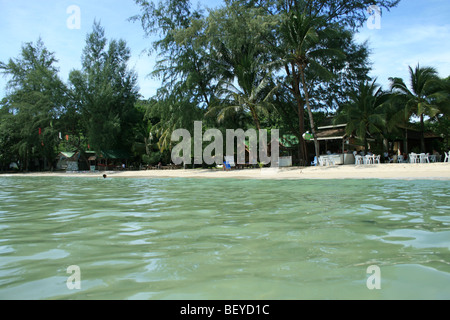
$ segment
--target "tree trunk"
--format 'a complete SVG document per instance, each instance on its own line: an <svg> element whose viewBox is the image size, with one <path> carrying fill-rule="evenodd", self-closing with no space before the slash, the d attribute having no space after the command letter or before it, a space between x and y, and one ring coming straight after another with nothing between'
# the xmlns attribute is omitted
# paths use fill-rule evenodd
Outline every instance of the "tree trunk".
<svg viewBox="0 0 450 320"><path fill-rule="evenodd" d="M29 166L30 158L29 153L30 153L27 147L26 153L25 168L25 172L29 172Z"/></svg>
<svg viewBox="0 0 450 320"><path fill-rule="evenodd" d="M315 153L318 160L320 156L320 147L317 138L314 121L309 101L309 96L308 89L306 85L305 74L304 76L304 71L301 67L300 70L302 82L302 83L305 96L305 100L310 120L311 129L314 137Z"/></svg>
<svg viewBox="0 0 450 320"><path fill-rule="evenodd" d="M300 165L305 165L308 161L308 154L307 149L306 142L303 138L303 134L305 133L304 108L304 102L302 99L300 91L300 78L293 63L291 63L292 73L289 69L289 65L285 65L286 73L290 78L292 75L292 79L290 91L294 96L296 100L297 104L297 108L300 134L299 135L299 157Z"/></svg>
<svg viewBox="0 0 450 320"><path fill-rule="evenodd" d="M250 110L256 127L258 131L258 133L261 128L259 119L255 109L252 107L250 107Z"/></svg>
<svg viewBox="0 0 450 320"><path fill-rule="evenodd" d="M424 136L425 132L424 123L424 116L422 113L420 117L421 129L421 152L424 153L426 152L425 142L425 138Z"/></svg>
<svg viewBox="0 0 450 320"><path fill-rule="evenodd" d="M299 128L300 132L299 145L300 151L302 156L301 159L304 162L303 165L308 162L308 156L306 142L303 138L303 135L305 132L304 109L304 105L301 99L297 99L297 103L299 116Z"/></svg>
<svg viewBox="0 0 450 320"><path fill-rule="evenodd" d="M257 134L259 135L261 128L259 118L257 114L257 112L254 107L250 107L250 110L255 124L257 128ZM267 146L266 144L262 144L262 151L264 155L268 156L268 151ZM260 159L260 162L262 162L262 159Z"/></svg>
<svg viewBox="0 0 450 320"><path fill-rule="evenodd" d="M383 138L383 146L384 152L388 152L389 154L389 142L387 138Z"/></svg>
<svg viewBox="0 0 450 320"><path fill-rule="evenodd" d="M407 154L408 154L409 150L408 149L408 129L405 129L405 134L404 149L404 153Z"/></svg>

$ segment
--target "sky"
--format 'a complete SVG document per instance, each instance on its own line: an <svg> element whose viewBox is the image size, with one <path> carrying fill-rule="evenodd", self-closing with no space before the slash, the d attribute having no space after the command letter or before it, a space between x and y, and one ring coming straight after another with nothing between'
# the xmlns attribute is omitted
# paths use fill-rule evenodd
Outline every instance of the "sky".
<svg viewBox="0 0 450 320"><path fill-rule="evenodd" d="M143 52L151 46L151 39L146 38L139 23L132 23L128 19L140 11L133 0L0 0L0 61L7 63L9 59L18 57L23 44L30 42L36 43L40 36L48 49L56 54L61 79L66 82L70 71L81 68L81 57L87 34L91 32L94 20L100 21L105 30L107 39L125 39L131 50L132 56L129 66L138 73L140 93L146 100L154 95L159 86L159 81L148 77L154 67L156 56ZM383 11L378 21L371 21L363 26L355 37L358 42L368 41L371 52L372 71L370 75L386 90L389 85L389 77L402 77L406 82L409 78L409 66L414 67L418 65L435 67L442 78L450 75L450 0L402 0L398 6L389 11ZM199 6L212 8L221 4L222 0L198 0ZM0 99L6 95L7 78L0 76ZM79 17L80 24L76 25L74 17ZM71 10L75 6L80 12Z"/></svg>

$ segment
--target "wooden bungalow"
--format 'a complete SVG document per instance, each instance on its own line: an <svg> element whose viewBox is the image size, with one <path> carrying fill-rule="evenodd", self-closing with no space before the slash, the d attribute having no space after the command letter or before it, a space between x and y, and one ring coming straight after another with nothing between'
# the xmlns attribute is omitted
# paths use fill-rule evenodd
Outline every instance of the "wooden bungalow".
<svg viewBox="0 0 450 320"><path fill-rule="evenodd" d="M318 127L317 138L320 144L320 149L322 154L332 154L336 156L336 164L346 165L355 163L355 159L353 153L354 150L358 151L364 150L364 146L357 137L347 135L346 130L347 124L341 124L337 125ZM369 139L370 143L374 141L373 139Z"/></svg>
<svg viewBox="0 0 450 320"><path fill-rule="evenodd" d="M95 163L97 170L122 170L124 166L128 168L128 162L131 157L130 153L120 150L109 150L105 151L97 152L95 156L91 156L90 158L93 163Z"/></svg>
<svg viewBox="0 0 450 320"><path fill-rule="evenodd" d="M68 152L64 151L59 153L56 159L57 161L56 169L58 170L75 171L79 171L79 165L80 153L78 152Z"/></svg>
<svg viewBox="0 0 450 320"><path fill-rule="evenodd" d="M421 132L416 129L406 128L401 128L402 133L401 137L393 139L390 143L390 148L397 154L409 153L414 152L418 153L421 152ZM435 133L431 131L427 131L424 133L425 147L426 148L425 152L432 154L435 150L440 151L441 147L444 142L444 138Z"/></svg>

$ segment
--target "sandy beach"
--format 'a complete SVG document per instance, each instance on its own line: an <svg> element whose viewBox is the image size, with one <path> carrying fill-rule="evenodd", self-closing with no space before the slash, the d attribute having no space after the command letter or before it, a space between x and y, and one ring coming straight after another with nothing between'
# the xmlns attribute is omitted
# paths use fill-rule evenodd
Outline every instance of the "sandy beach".
<svg viewBox="0 0 450 320"><path fill-rule="evenodd" d="M362 165L358 166L352 165L328 167L308 167L304 168L300 167L282 168L278 169L274 168L236 170L229 171L197 169L177 170L153 170L131 171L107 171L106 173L108 178L224 178L247 179L286 179L290 180L313 179L401 179L412 180L416 179L439 180L450 180L450 163L433 163L431 164L396 164ZM44 177L49 176L72 177L92 177L97 178L101 177L105 172L80 172L74 173L56 172L14 174L6 174L2 176Z"/></svg>

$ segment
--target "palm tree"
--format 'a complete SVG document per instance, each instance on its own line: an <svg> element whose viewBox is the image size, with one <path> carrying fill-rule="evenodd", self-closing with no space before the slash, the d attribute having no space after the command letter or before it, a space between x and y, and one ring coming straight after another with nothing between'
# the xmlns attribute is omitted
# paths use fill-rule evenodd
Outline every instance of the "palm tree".
<svg viewBox="0 0 450 320"><path fill-rule="evenodd" d="M344 121L347 123L346 131L347 135L355 135L362 140L367 151L368 148L368 136L382 135L386 122L384 110L385 105L389 100L390 96L386 93L376 84L376 79L372 82L362 82L359 87L358 92L351 94L349 103L343 106L341 110L336 117L334 121L337 123Z"/></svg>
<svg viewBox="0 0 450 320"><path fill-rule="evenodd" d="M207 25L205 33L210 45L209 52L209 66L216 75L217 82L214 96L218 98L208 107L207 115L213 116L220 122L233 116L246 114L250 116L256 128L261 129L260 119L261 113L266 113L271 106L270 101L276 89L268 62L270 61L268 49L260 40L260 32L267 32L266 24L263 20L261 10L244 6L234 2L227 2L226 6L211 13L207 20Z"/></svg>
<svg viewBox="0 0 450 320"><path fill-rule="evenodd" d="M280 29L281 42L285 51L284 57L280 62L285 66L286 72L292 83L292 91L297 100L299 119L301 132L304 127L303 120L304 108L305 104L309 117L311 129L314 135L315 153L318 158L320 153L311 106L311 99L310 94L313 88L310 79L307 79L307 72L313 73L321 77L326 81L331 80L334 76L331 72L322 66L320 62L335 57L341 57L344 55L341 50L330 46L331 41L327 41L338 36L341 31L336 27L326 23L326 19L321 17L311 16L301 11L291 11L281 24ZM303 92L303 97L301 97L300 86Z"/></svg>
<svg viewBox="0 0 450 320"><path fill-rule="evenodd" d="M432 97L436 98L436 104L439 109L440 113L446 115L450 115L450 75L449 77L441 79L440 80L440 91L432 95L434 96Z"/></svg>
<svg viewBox="0 0 450 320"><path fill-rule="evenodd" d="M408 152L408 136L411 124L410 121L411 115L409 110L405 106L407 101L404 96L396 95L398 94L391 93L390 96L389 101L386 106L385 112L386 116L386 130L396 136L402 135L403 139L403 152L407 154Z"/></svg>
<svg viewBox="0 0 450 320"><path fill-rule="evenodd" d="M436 69L429 67L421 67L418 64L414 71L411 67L409 67L410 79L410 89L401 78L390 78L392 92L396 95L403 98L405 102L405 114L410 116L415 115L420 118L421 134L421 152L425 152L424 127L425 116L434 117L440 112L437 100L439 94L439 80Z"/></svg>
<svg viewBox="0 0 450 320"><path fill-rule="evenodd" d="M270 102L278 87L272 80L272 76L270 68L266 62L267 59L265 50L260 45L250 40L245 43L228 43L220 42L216 45L215 62L219 69L222 76L217 86L217 91L215 95L219 98L214 105L208 111L207 115L216 115L218 121L222 121L228 115L243 112L250 114L257 129L261 129L259 114L263 113L267 113L272 106Z"/></svg>
<svg viewBox="0 0 450 320"><path fill-rule="evenodd" d="M439 92L437 100L437 104L440 110L441 115L436 117L437 119L437 125L436 129L441 135L444 139L445 146L444 148L448 150L449 143L450 129L450 76L441 80L442 91Z"/></svg>
<svg viewBox="0 0 450 320"><path fill-rule="evenodd" d="M257 130L261 129L259 114L263 113L267 114L272 105L270 101L277 87L275 86L268 92L263 90L268 88L268 79L264 77L259 84L252 87L250 92L246 92L240 88L231 83L223 84L221 91L224 95L224 98L221 104L211 108L208 114L217 112L217 120L220 122L229 114L241 111L245 112L249 112L253 120Z"/></svg>

